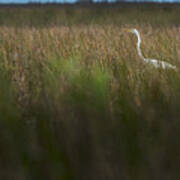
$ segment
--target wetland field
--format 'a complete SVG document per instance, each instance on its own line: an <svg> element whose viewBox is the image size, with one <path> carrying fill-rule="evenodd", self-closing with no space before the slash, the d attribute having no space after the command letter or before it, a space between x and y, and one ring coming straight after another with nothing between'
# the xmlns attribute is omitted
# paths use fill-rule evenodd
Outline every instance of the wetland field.
<svg viewBox="0 0 180 180"><path fill-rule="evenodd" d="M180 180L179 166L180 162L180 33L180 4L133 4L119 3L121 4L59 5L0 6L0 179L9 180L101 180ZM176 66L177 70L169 69L157 69L149 64L144 64L138 55L136 47L137 36L124 31L125 28L135 28L139 30L142 40L141 49L144 56L165 61Z"/></svg>

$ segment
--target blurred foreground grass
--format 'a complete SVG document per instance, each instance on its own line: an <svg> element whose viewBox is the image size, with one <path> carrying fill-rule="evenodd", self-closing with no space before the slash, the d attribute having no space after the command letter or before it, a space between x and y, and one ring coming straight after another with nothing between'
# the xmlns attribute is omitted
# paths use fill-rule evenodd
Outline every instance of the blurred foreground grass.
<svg viewBox="0 0 180 180"><path fill-rule="evenodd" d="M148 65L143 64L137 55L136 48L136 39L133 35L123 32L123 27L136 27L141 32L142 40L142 51L145 56L164 60L173 64L179 68L180 46L180 33L179 20L180 14L177 7L172 8L136 6L128 8L112 7L101 8L67 7L62 8L52 7L28 9L24 8L0 9L0 82L1 86L0 93L0 179L7 179L76 179L80 180L113 179L133 180L164 179L179 179L180 145L180 76L179 71L155 69Z"/></svg>

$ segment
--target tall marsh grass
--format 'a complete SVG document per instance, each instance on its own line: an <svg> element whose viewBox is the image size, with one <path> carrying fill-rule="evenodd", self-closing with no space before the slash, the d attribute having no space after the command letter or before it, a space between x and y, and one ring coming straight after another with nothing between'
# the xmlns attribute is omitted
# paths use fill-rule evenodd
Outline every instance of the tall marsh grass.
<svg viewBox="0 0 180 180"><path fill-rule="evenodd" d="M157 69L141 62L136 51L136 37L123 31L124 27L136 27L140 31L142 39L142 49L144 56L150 57L166 61L175 65L179 68L180 52L180 27L177 19L180 15L178 9L156 7L153 12L145 6L135 8L121 7L98 8L72 7L59 8L55 7L37 8L18 8L10 9L6 12L0 8L0 58L1 62L0 81L1 86L0 95L1 136L0 152L1 158L0 175L1 179L76 179L80 180L113 179L133 180L164 179L179 179L180 145L179 141L180 133L180 76L179 71ZM7 14L6 21L3 19Z"/></svg>

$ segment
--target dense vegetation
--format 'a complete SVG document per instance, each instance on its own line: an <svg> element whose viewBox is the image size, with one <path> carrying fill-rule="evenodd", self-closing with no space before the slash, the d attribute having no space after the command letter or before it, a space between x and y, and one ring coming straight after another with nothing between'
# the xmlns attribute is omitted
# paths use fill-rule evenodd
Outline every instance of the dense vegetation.
<svg viewBox="0 0 180 180"><path fill-rule="evenodd" d="M73 179L84 180L109 179L136 180L163 179L167 180L180 178L179 164L180 158L180 71L157 69L141 62L136 51L136 37L124 31L123 27L136 28L140 31L142 38L142 51L145 56L160 59L171 63L180 68L179 62L180 58L180 13L178 5L158 5L148 4L142 5L122 4L124 5L102 6L98 5L90 7L73 6L17 7L0 9L0 134L0 178L5 180L50 179L68 180Z"/></svg>

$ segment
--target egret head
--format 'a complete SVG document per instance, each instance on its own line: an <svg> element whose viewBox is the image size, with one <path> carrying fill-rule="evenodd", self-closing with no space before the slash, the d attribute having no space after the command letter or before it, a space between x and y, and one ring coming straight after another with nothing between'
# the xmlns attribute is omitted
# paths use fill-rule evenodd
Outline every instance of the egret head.
<svg viewBox="0 0 180 180"><path fill-rule="evenodd" d="M138 30L134 28L132 29L125 29L126 32L129 32L135 34L139 34Z"/></svg>

